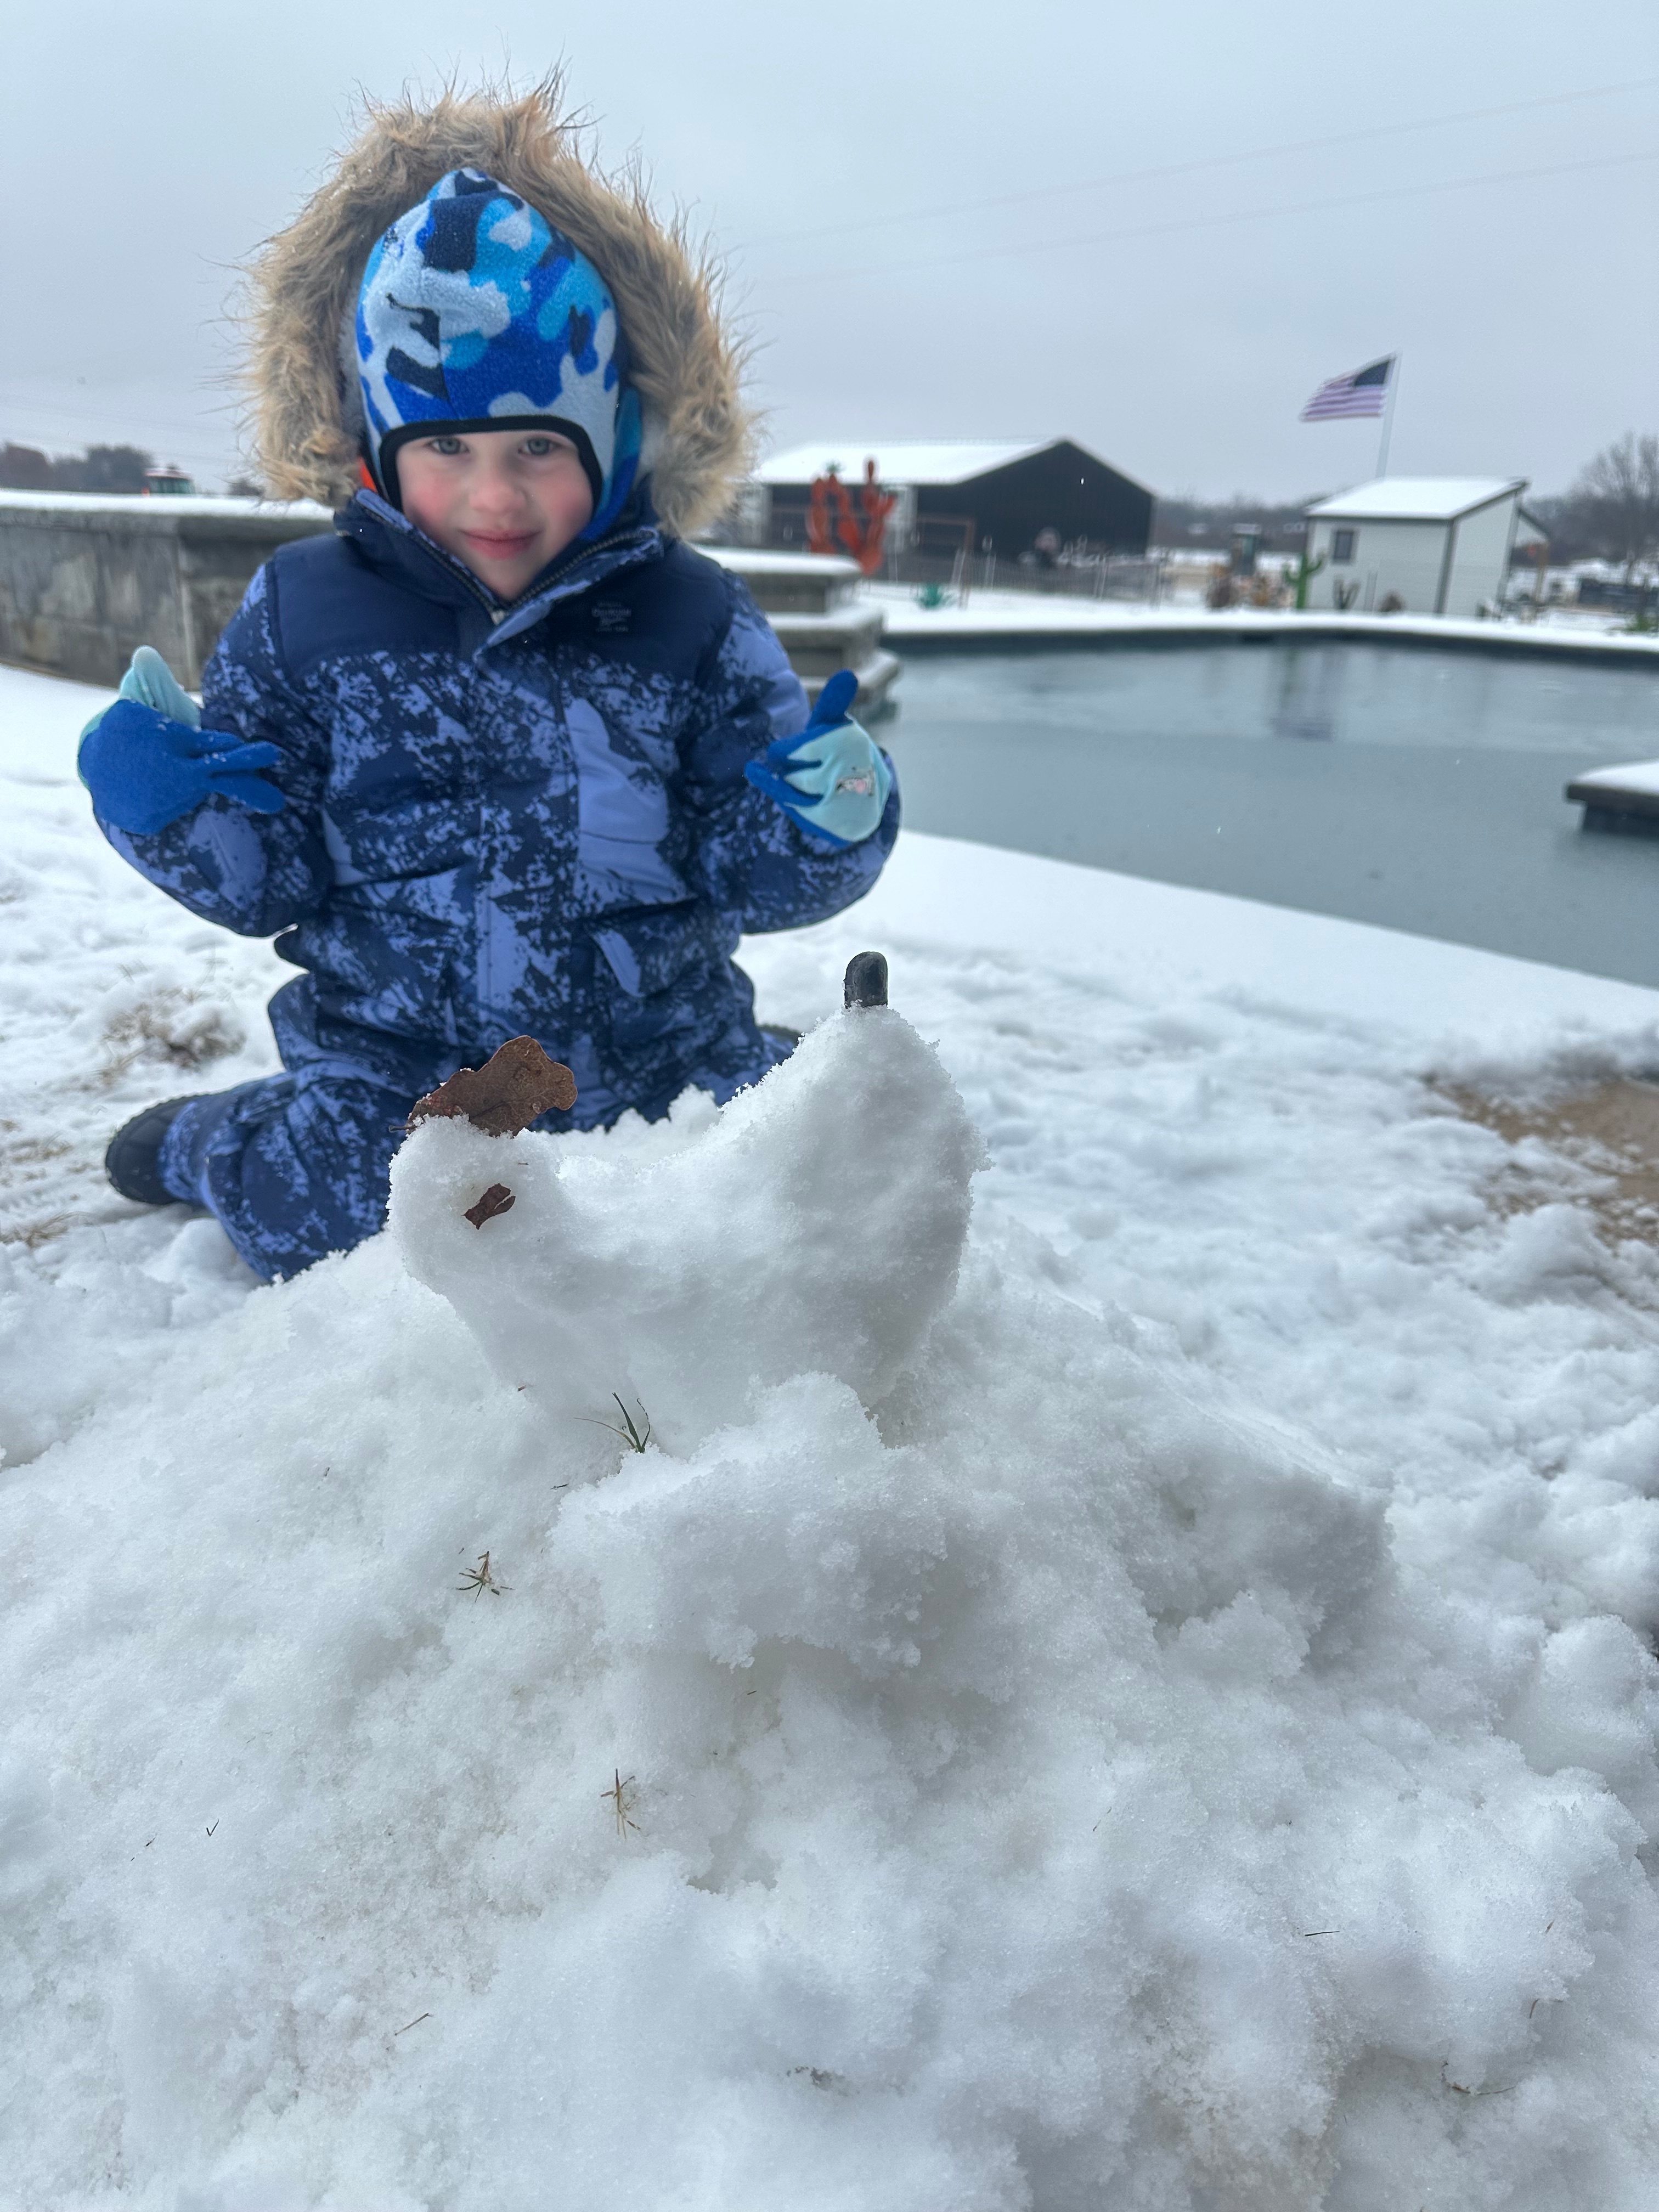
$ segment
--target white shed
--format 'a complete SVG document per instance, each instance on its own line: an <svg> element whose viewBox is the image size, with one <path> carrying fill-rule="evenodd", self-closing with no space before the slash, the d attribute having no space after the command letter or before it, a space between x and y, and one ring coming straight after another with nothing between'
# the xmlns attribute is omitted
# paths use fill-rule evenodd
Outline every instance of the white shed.
<svg viewBox="0 0 1659 2212"><path fill-rule="evenodd" d="M1384 477L1312 504L1307 508L1309 560L1325 563L1309 586L1307 605L1323 610L1387 611L1471 618L1501 595L1521 515L1520 501L1527 479Z"/></svg>

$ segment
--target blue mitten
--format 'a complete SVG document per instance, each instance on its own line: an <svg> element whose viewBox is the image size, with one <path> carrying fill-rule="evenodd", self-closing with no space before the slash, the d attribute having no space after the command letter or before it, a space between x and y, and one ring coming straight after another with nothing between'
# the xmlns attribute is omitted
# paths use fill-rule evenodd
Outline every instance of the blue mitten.
<svg viewBox="0 0 1659 2212"><path fill-rule="evenodd" d="M843 670L827 681L805 727L793 737L773 741L762 760L745 764L747 779L804 826L838 847L860 843L874 832L882 819L892 787L892 773L880 750L865 730L847 714L859 684L854 672Z"/></svg>
<svg viewBox="0 0 1659 2212"><path fill-rule="evenodd" d="M255 771L277 766L283 757L278 748L268 743L246 744L229 733L201 730L199 709L173 677L161 656L147 646L136 652L115 704L92 718L82 732L78 756L79 772L102 819L131 834L154 835L212 795L219 794L261 813L278 813L286 804L283 793Z"/></svg>

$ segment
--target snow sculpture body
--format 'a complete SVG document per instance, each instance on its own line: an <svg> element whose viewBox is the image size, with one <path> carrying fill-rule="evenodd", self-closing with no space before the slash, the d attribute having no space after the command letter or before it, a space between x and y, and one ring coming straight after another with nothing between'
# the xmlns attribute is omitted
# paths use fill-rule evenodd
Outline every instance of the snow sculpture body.
<svg viewBox="0 0 1659 2212"><path fill-rule="evenodd" d="M821 1026L757 1088L740 1094L669 1158L604 1159L541 1133L491 1137L464 1120L428 1120L417 1127L393 1164L390 1222L410 1272L455 1307L502 1378L570 1414L603 1414L613 1394L644 1408L662 1443L682 1453L746 1412L753 1389L816 1371L840 1377L870 1407L890 1389L954 1290L983 1145L936 1054L895 1011L854 1007ZM511 1207L474 1223L480 1199L499 1185L511 1191Z"/></svg>

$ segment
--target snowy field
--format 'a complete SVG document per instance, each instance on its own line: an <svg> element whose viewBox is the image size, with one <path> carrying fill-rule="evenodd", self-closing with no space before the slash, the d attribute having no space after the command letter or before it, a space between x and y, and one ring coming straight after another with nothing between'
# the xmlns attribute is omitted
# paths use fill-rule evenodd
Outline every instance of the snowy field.
<svg viewBox="0 0 1659 2212"><path fill-rule="evenodd" d="M1161 605L1012 589L970 589L966 604L923 607L914 586L878 584L866 585L864 594L883 608L886 641L899 647L1019 637L1168 637L1182 635L1296 637L1415 638L1443 643L1474 643L1488 649L1563 655L1615 653L1638 662L1659 660L1659 639L1629 634L1621 616L1575 609L1551 610L1540 620L1466 621L1437 617L1251 609L1208 611L1196 597Z"/></svg>
<svg viewBox="0 0 1659 2212"><path fill-rule="evenodd" d="M823 929L746 948L765 1014L812 1029L797 1058L721 1115L691 1098L668 1125L561 1143L428 1124L400 1155L389 1233L284 1286L258 1288L207 1219L126 1206L100 1183L101 1144L139 1103L270 1066L262 1000L288 970L148 890L96 838L70 763L94 693L0 669L0 1366L3 1929L0 2203L21 2207L757 2212L1645 2212L1659 2159L1655 1629L1659 1623L1659 1260L1619 1208L1615 1162L1517 1128L1558 1095L1659 1065L1659 994L1345 923L913 836L864 906ZM841 967L865 944L892 959L893 1012L837 1015ZM643 1454L600 1426L614 1389L655 1431ZM461 1210L498 1180L519 1203L476 1231Z"/></svg>

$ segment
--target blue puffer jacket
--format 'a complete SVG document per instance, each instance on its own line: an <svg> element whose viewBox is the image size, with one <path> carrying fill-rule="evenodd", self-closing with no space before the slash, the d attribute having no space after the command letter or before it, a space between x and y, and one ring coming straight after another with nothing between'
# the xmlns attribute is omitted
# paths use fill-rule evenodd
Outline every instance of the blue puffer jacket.
<svg viewBox="0 0 1659 2212"><path fill-rule="evenodd" d="M657 1115L690 1083L725 1097L769 1065L746 980L730 958L740 933L802 926L837 912L871 888L897 834L896 792L876 836L848 849L813 838L744 780L744 765L806 720L804 690L741 580L657 528L642 496L618 528L508 608L374 493L362 492L337 520L337 533L286 544L257 576L204 677L204 724L279 746L285 811L260 816L216 797L155 836L105 833L140 872L203 917L249 936L278 933L276 950L307 973L272 1002L285 1064L319 1063L411 1097L521 1032L534 1036L576 1074L575 1127L606 1122L629 1105Z"/></svg>

